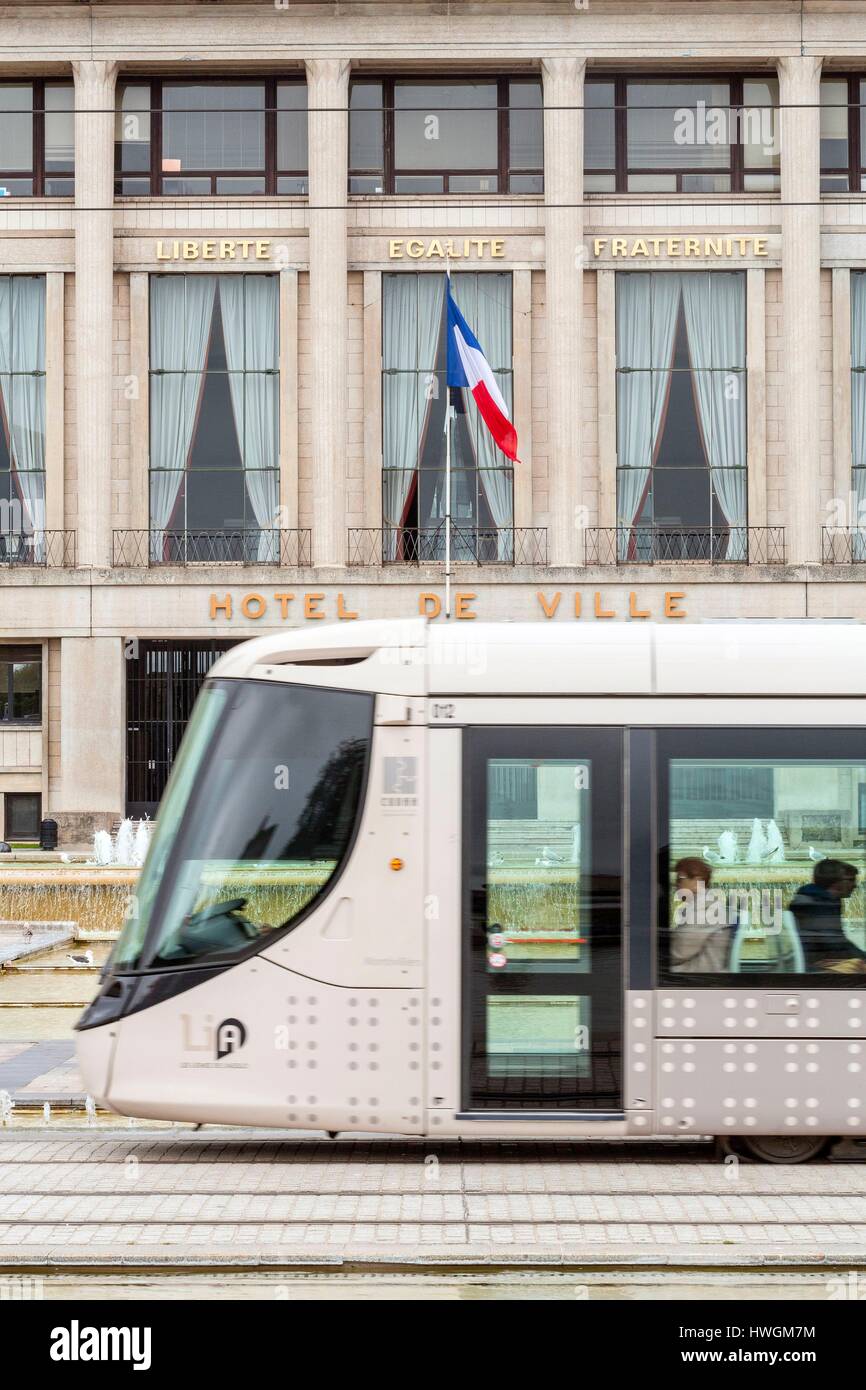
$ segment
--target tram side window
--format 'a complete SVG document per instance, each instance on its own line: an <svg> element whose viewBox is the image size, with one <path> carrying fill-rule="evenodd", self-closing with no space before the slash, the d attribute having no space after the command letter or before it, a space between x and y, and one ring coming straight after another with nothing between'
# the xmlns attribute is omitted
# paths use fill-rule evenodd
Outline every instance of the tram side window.
<svg viewBox="0 0 866 1390"><path fill-rule="evenodd" d="M866 759L828 757L704 757L672 757L660 763L667 823L666 878L660 935L661 973L671 981L706 976L810 975L866 981ZM779 731L786 751L802 747L805 732ZM707 731L708 742L717 744L724 731ZM833 743L845 738L842 731L831 731ZM748 740L761 742L757 731L748 731Z"/></svg>

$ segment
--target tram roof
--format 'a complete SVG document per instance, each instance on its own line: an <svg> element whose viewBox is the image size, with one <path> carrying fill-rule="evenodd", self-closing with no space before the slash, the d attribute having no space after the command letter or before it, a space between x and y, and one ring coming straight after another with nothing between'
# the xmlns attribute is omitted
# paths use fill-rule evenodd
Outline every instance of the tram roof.
<svg viewBox="0 0 866 1390"><path fill-rule="evenodd" d="M355 621L286 631L242 643L222 656L209 674L222 677L253 677L405 695L550 695L593 694L833 696L866 694L866 626L852 621L733 621L701 623L589 621L529 623L432 622L421 618L405 620Z"/></svg>

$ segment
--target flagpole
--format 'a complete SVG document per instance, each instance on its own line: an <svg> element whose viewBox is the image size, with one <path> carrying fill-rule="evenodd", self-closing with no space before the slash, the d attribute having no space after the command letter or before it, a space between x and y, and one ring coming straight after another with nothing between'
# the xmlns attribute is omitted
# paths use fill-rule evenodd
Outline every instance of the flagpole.
<svg viewBox="0 0 866 1390"><path fill-rule="evenodd" d="M451 403L450 388L448 384L447 357L446 353L446 417L445 422L446 444L446 458L445 481L446 494L445 503L446 512L445 519L446 524L445 535L445 599L446 619L450 619L451 613ZM447 297L450 293L451 282L450 273L450 259L446 259L446 275L447 279L446 310L447 314Z"/></svg>

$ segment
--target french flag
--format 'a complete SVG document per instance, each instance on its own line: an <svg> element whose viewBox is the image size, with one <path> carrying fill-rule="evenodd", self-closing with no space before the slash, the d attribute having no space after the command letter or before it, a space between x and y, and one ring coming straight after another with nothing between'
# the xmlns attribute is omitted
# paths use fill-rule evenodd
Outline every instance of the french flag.
<svg viewBox="0 0 866 1390"><path fill-rule="evenodd" d="M518 462L517 453L518 443L516 431L509 417L507 407L495 379L494 374L478 342L452 298L450 275L447 280L447 387L452 388L469 388L480 414L500 450L513 461Z"/></svg>

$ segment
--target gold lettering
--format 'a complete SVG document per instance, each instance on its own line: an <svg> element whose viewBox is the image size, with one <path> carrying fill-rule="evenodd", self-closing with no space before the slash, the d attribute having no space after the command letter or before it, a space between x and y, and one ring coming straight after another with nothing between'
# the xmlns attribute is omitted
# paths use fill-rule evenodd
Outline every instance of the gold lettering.
<svg viewBox="0 0 866 1390"><path fill-rule="evenodd" d="M745 256L747 253L747 247L751 239L746 237L737 238L741 256Z"/></svg>
<svg viewBox="0 0 866 1390"><path fill-rule="evenodd" d="M491 256L494 258L503 258L505 254L504 249L504 239L493 239L491 242Z"/></svg>
<svg viewBox="0 0 866 1390"><path fill-rule="evenodd" d="M488 240L487 238L471 238L470 240L475 247L478 258L483 258L484 252L484 248Z"/></svg>
<svg viewBox="0 0 866 1390"><path fill-rule="evenodd" d="M657 257L661 254L660 250L662 239L661 237L655 237L650 239L650 242L653 248L653 255Z"/></svg>
<svg viewBox="0 0 866 1390"><path fill-rule="evenodd" d="M754 252L755 256L768 256L768 237L764 236L758 236L754 238Z"/></svg>
<svg viewBox="0 0 866 1390"><path fill-rule="evenodd" d="M717 239L713 238L706 238L704 246L706 255L722 256L722 242L721 238Z"/></svg>
<svg viewBox="0 0 866 1390"><path fill-rule="evenodd" d="M685 238L685 256L696 255L700 255L700 241L696 238Z"/></svg>
<svg viewBox="0 0 866 1390"><path fill-rule="evenodd" d="M437 239L433 239L429 244L426 253L426 259L434 256L442 258L445 253L444 253L441 242Z"/></svg>
<svg viewBox="0 0 866 1390"><path fill-rule="evenodd" d="M244 596L241 603L242 614L249 619L259 619L264 615L266 608L266 601L262 594L252 593ZM253 611L252 605L257 605L257 611Z"/></svg>
<svg viewBox="0 0 866 1390"><path fill-rule="evenodd" d="M164 245L162 240L157 240L156 259L159 260L167 260L171 259L170 255L164 251Z"/></svg>
<svg viewBox="0 0 866 1390"><path fill-rule="evenodd" d="M473 600L477 598L477 594L473 592L458 592L455 596L455 615L457 619L462 620L475 619L478 615L468 607L469 603Z"/></svg>
<svg viewBox="0 0 866 1390"><path fill-rule="evenodd" d="M407 240L406 247L406 253L411 258L417 259L424 255L424 245L422 241L415 239Z"/></svg>
<svg viewBox="0 0 866 1390"><path fill-rule="evenodd" d="M202 258L211 260L216 259L216 242L212 240L204 240L202 243Z"/></svg>
<svg viewBox="0 0 866 1390"><path fill-rule="evenodd" d="M199 252L197 244L193 241L185 241L183 244L183 260L194 260L199 258Z"/></svg>
<svg viewBox="0 0 866 1390"><path fill-rule="evenodd" d="M256 259L263 260L268 259L270 255L270 239L255 241L256 251Z"/></svg>
<svg viewBox="0 0 866 1390"><path fill-rule="evenodd" d="M234 240L220 240L220 259L235 259L236 243Z"/></svg>
<svg viewBox="0 0 866 1390"><path fill-rule="evenodd" d="M726 256L731 257L733 253L733 246L732 239L728 238L725 241L725 252Z"/></svg>
<svg viewBox="0 0 866 1390"><path fill-rule="evenodd" d="M640 610L636 609L637 595L634 591L629 593L629 616L633 619L645 619L651 616L649 610Z"/></svg>
<svg viewBox="0 0 866 1390"><path fill-rule="evenodd" d="M242 259L249 259L249 250L253 243L252 239L242 239L239 243L242 249Z"/></svg>
<svg viewBox="0 0 866 1390"><path fill-rule="evenodd" d="M606 238L594 238L594 253L595 257L600 256L604 247L607 245L608 239Z"/></svg>
<svg viewBox="0 0 866 1390"><path fill-rule="evenodd" d="M557 611L561 598L561 592L557 590L550 604L548 604L543 593L539 590L537 597L547 618L552 619Z"/></svg>
<svg viewBox="0 0 866 1390"><path fill-rule="evenodd" d="M434 618L439 616L441 612L441 599L435 593L423 592L419 596L419 615Z"/></svg>
<svg viewBox="0 0 866 1390"><path fill-rule="evenodd" d="M325 599L325 594L321 592L304 594L304 616L308 619L324 619L326 615L319 609L318 604Z"/></svg>
<svg viewBox="0 0 866 1390"><path fill-rule="evenodd" d="M636 239L633 243L631 250L631 256L648 256L648 249L646 241L643 239Z"/></svg>
<svg viewBox="0 0 866 1390"><path fill-rule="evenodd" d="M341 620L350 620L358 618L358 613L345 609L344 596L341 592L337 594L337 618Z"/></svg>
<svg viewBox="0 0 866 1390"><path fill-rule="evenodd" d="M600 619L611 619L616 617L614 610L603 610L601 606L602 600L602 596L600 592L596 591L594 597L595 618Z"/></svg>
<svg viewBox="0 0 866 1390"><path fill-rule="evenodd" d="M226 594L225 599L219 600L216 594L210 594L210 616L211 620L215 620L218 612L223 611L227 619L231 620L232 616L232 598L230 594Z"/></svg>
<svg viewBox="0 0 866 1390"><path fill-rule="evenodd" d="M398 259L403 257L403 239L391 239L389 242L389 259Z"/></svg>
<svg viewBox="0 0 866 1390"><path fill-rule="evenodd" d="M681 256L681 238L667 237L667 253L669 257Z"/></svg>
<svg viewBox="0 0 866 1390"><path fill-rule="evenodd" d="M627 243L625 238L613 238L611 241L611 253L613 257L622 256L627 256Z"/></svg>
<svg viewBox="0 0 866 1390"><path fill-rule="evenodd" d="M664 616L667 618L683 618L687 616L686 612L678 608L678 601L684 599L686 596L684 592L670 591L666 591L664 597Z"/></svg>
<svg viewBox="0 0 866 1390"><path fill-rule="evenodd" d="M464 253L454 250L454 241L452 237L447 240L447 256L450 258L460 258Z"/></svg>
<svg viewBox="0 0 866 1390"><path fill-rule="evenodd" d="M288 618L288 606L290 602L294 600L295 594L287 592L275 593L274 598L280 605L282 619L285 620Z"/></svg>

